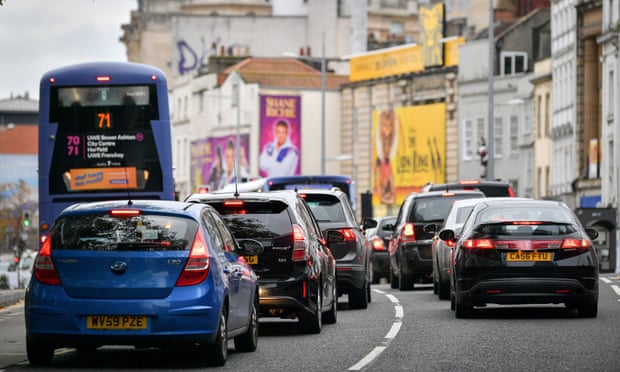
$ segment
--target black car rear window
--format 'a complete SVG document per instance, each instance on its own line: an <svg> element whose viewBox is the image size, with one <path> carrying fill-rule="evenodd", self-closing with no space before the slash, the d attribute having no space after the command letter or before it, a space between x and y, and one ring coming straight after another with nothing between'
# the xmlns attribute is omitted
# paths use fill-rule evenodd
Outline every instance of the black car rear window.
<svg viewBox="0 0 620 372"><path fill-rule="evenodd" d="M232 230L236 238L242 239L246 238L261 239L273 239L283 235L291 234L292 228L292 222L288 212L288 204L276 201L269 202L244 202L236 204L232 204L224 202L210 204L220 213L230 229Z"/></svg>
<svg viewBox="0 0 620 372"><path fill-rule="evenodd" d="M106 251L154 251L189 250L195 236L199 224L191 219L175 216L142 214L137 216L129 217L115 217L107 214L75 215L60 217L55 224L51 236L52 249L61 250Z"/></svg>

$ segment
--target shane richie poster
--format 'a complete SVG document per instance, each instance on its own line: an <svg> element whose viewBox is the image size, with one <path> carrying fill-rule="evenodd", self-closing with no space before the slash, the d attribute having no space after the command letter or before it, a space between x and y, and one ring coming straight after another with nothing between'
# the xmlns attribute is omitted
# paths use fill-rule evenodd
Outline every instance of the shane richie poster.
<svg viewBox="0 0 620 372"><path fill-rule="evenodd" d="M445 103L432 104L375 110L373 114L372 142L373 170L372 174L373 194L373 205L400 205L410 192L418 192L427 182L440 183L445 182L446 174L446 128Z"/></svg>

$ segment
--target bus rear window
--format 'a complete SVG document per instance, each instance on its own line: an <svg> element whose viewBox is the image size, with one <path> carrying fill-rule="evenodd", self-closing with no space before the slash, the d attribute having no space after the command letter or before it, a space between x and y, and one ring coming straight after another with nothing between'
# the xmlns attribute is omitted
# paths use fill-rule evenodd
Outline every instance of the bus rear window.
<svg viewBox="0 0 620 372"><path fill-rule="evenodd" d="M50 123L58 125L54 142L49 143L53 150L49 181L49 194L91 193L127 190L159 192L163 189L162 170L153 134L152 122L159 119L155 85L52 87L50 93Z"/></svg>

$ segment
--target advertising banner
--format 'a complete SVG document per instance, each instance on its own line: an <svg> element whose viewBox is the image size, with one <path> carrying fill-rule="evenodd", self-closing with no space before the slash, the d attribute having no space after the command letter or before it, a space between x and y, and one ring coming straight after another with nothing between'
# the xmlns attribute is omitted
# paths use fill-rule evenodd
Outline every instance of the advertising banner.
<svg viewBox="0 0 620 372"><path fill-rule="evenodd" d="M274 95L261 95L260 100L260 147L259 168L261 177L285 176L300 175L301 150L301 100L299 96Z"/></svg>
<svg viewBox="0 0 620 372"><path fill-rule="evenodd" d="M247 155L249 151L249 134L242 134L240 137L240 146L237 148L236 139L236 135L230 135L218 137L210 137L191 142L191 181L195 192L199 186L207 186L209 191L214 191L222 188L226 185L235 182L235 172L234 168L235 160L235 151L239 147L239 183L250 177L250 169Z"/></svg>
<svg viewBox="0 0 620 372"><path fill-rule="evenodd" d="M372 176L373 192L373 205L400 205L410 192L419 192L427 182L444 183L446 176L446 127L445 102L435 104L403 107L391 109L377 110L373 112L372 144L373 168Z"/></svg>

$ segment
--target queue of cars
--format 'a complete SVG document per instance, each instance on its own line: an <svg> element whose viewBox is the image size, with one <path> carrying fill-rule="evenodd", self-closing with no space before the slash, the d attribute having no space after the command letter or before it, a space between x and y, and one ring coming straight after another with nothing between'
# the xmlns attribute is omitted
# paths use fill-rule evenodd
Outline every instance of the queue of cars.
<svg viewBox="0 0 620 372"><path fill-rule="evenodd" d="M56 221L37 254L25 298L27 356L32 365L50 365L56 348L69 347L88 352L104 345L132 345L136 347L178 347L183 343L208 365L225 365L229 340L234 340L235 350L249 353L257 349L259 317L296 318L301 331L320 334L323 323L337 323L338 297L347 293L351 309L365 309L371 300L370 284L387 275L392 289L409 290L417 283L431 283L439 299L448 299L457 318L471 317L476 307L497 304L563 303L583 317L596 317L598 305L598 258L591 242L597 231L584 228L564 203L512 197L511 189L493 182L493 197L470 187L413 193L402 203L397 216L365 220L362 226L357 223L346 194L337 189L310 189L244 193L232 192L193 194L183 202L138 200L79 203L65 209Z"/></svg>
<svg viewBox="0 0 620 372"><path fill-rule="evenodd" d="M391 288L411 289L413 282L427 280L429 271L433 282L433 289L440 299L450 299L450 306L458 319L472 316L476 307L483 307L489 304L511 305L518 304L561 304L576 310L579 317L596 317L598 310L598 257L591 241L598 236L596 230L583 227L573 212L563 202L517 198L508 183L496 181L464 181L448 184L428 185L419 193L411 193L401 205L394 228L388 232ZM436 203L443 198L450 201L440 206ZM467 193L458 200L454 196Z"/></svg>

